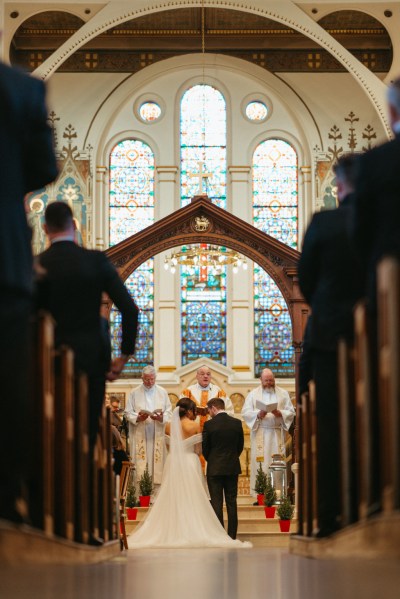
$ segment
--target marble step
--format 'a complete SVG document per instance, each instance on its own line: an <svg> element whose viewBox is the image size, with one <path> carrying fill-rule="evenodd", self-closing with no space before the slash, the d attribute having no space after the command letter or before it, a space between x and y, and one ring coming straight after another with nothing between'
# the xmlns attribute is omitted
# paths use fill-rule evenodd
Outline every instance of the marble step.
<svg viewBox="0 0 400 599"><path fill-rule="evenodd" d="M296 518L291 521L290 533L283 533L280 531L278 518L266 518L263 507L253 506L238 506L238 515L239 519L238 530L238 538L243 541L251 541L255 547L288 547L289 544L290 534L296 533L298 528L298 522ZM128 535L133 532L138 524L144 519L149 508L138 508L138 519L135 521L126 521L126 529ZM224 518L226 527L226 512Z"/></svg>

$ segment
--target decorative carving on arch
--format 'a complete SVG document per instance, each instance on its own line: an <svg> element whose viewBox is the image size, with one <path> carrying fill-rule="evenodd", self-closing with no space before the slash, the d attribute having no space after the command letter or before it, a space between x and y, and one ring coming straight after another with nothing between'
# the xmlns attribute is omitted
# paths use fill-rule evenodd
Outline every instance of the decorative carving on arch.
<svg viewBox="0 0 400 599"><path fill-rule="evenodd" d="M300 346L304 325L304 319L308 312L308 308L300 293L297 277L297 265L300 253L292 249L223 209L213 204L207 196L195 196L190 204L161 219L149 227L107 250L106 254L117 268L123 280L127 279L132 272L148 259L160 253L181 245L203 243L225 246L238 251L261 266L275 281L287 303L292 322L293 332L293 343L297 351Z"/></svg>

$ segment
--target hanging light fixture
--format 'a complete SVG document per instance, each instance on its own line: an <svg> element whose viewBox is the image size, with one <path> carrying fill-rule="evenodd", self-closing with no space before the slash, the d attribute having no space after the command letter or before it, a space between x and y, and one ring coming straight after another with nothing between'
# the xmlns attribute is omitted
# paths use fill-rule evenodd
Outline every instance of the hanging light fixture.
<svg viewBox="0 0 400 599"><path fill-rule="evenodd" d="M238 272L240 267L244 270L247 270L247 260L244 256L237 252L221 246L209 245L206 246L192 245L182 247L180 251L175 251L164 259L164 268L174 274L176 271L176 267L181 265L194 267L198 266L210 268L212 272L218 273L222 270L224 266L232 265L232 269L235 274Z"/></svg>

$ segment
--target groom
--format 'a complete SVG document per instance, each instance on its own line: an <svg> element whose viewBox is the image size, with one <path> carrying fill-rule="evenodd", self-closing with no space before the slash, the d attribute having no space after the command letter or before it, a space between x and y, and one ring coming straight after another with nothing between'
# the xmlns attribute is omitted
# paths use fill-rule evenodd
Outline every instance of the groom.
<svg viewBox="0 0 400 599"><path fill-rule="evenodd" d="M232 539L236 538L238 523L237 508L238 476L241 472L239 457L243 450L244 444L244 437L241 421L225 413L225 405L223 400L219 398L212 398L207 403L207 407L211 420L205 422L203 432L202 451L207 463L207 480L212 506L223 527L223 495L225 497L228 519L228 534Z"/></svg>

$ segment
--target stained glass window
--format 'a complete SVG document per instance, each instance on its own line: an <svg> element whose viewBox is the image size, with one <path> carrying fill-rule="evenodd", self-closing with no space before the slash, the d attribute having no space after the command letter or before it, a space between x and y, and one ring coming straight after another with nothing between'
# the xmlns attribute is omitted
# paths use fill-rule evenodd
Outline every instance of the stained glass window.
<svg viewBox="0 0 400 599"><path fill-rule="evenodd" d="M218 206L226 208L226 104L223 95L216 89L208 85L195 85L182 96L180 121L181 163L181 198L182 206L187 205L193 196L203 192ZM222 268L218 273L208 266L181 267L182 351L182 365L186 364L202 357L207 357L226 365L226 267ZM199 184L201 179L202 190Z"/></svg>
<svg viewBox="0 0 400 599"><path fill-rule="evenodd" d="M297 200L298 196L297 155L291 145L281 139L270 139L259 144L254 153L253 160L253 211L254 225L268 234L293 248L297 248L298 218Z"/></svg>
<svg viewBox="0 0 400 599"><path fill-rule="evenodd" d="M292 146L283 140L273 139L262 142L256 149L253 158L253 223L259 229L293 248L297 248L298 228L298 197L297 156ZM292 329L290 316L284 299L278 287L264 270L255 265L254 272L254 315L255 337L255 373L257 377L264 367L271 368L276 376L287 377L294 377L294 350L292 346Z"/></svg>
<svg viewBox="0 0 400 599"><path fill-rule="evenodd" d="M159 119L161 115L161 107L155 102L145 102L140 106L139 113L141 119L146 122L153 122Z"/></svg>
<svg viewBox="0 0 400 599"><path fill-rule="evenodd" d="M226 268L222 268L220 272L216 272L210 267L205 266L182 267L181 275L182 329L182 365L189 363L201 357L206 357L222 364L226 364Z"/></svg>
<svg viewBox="0 0 400 599"><path fill-rule="evenodd" d="M110 155L110 166L109 237L111 246L142 230L154 222L154 156L149 146L139 140L127 139L115 146ZM124 370L124 376L133 377L139 377L144 366L153 363L154 283L153 258L144 263L129 276L125 283L140 309L138 338L136 344L135 358L129 361ZM119 313L113 306L110 316L110 327L113 357L119 353L121 331L121 318Z"/></svg>
<svg viewBox="0 0 400 599"><path fill-rule="evenodd" d="M261 122L267 118L268 114L268 109L266 105L262 102L258 101L253 101L248 103L246 107L245 113L247 117L250 121Z"/></svg>
<svg viewBox="0 0 400 599"><path fill-rule="evenodd" d="M181 148L181 205L184 206L190 203L192 197L199 194L199 172L210 174L202 177L202 191L207 194L212 201L221 207L226 208L226 104L223 95L216 89L208 85L196 85L188 90L183 96L181 103L180 130Z"/></svg>

